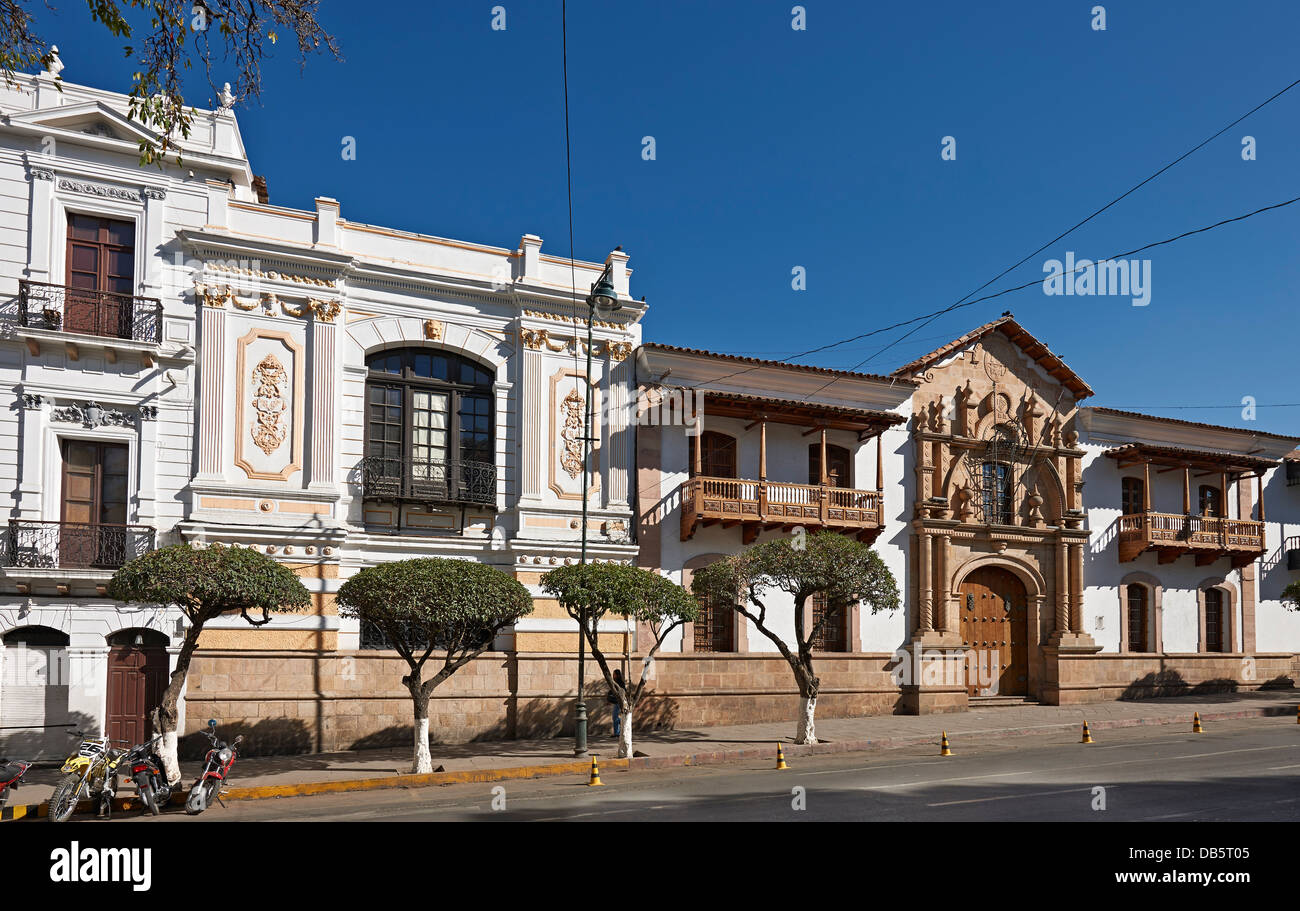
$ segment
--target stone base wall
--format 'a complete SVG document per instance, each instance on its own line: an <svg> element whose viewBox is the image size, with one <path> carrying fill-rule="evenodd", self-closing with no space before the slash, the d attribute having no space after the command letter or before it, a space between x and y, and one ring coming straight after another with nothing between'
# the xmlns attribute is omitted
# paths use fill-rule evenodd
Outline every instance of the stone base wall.
<svg viewBox="0 0 1300 911"><path fill-rule="evenodd" d="M1239 653L1207 654L1129 654L1100 653L1091 655L1061 655L1043 693L1043 701L1056 704L1073 704L1114 700L1225 693L1292 687L1300 677L1300 657L1284 653L1246 655Z"/></svg>
<svg viewBox="0 0 1300 911"><path fill-rule="evenodd" d="M289 754L409 745L413 728L411 699L400 682L407 666L394 652L257 652L204 649L195 654L186 691L186 734L193 734L211 718L218 719L224 736L243 733L249 755ZM430 732L436 743L555 737L572 733L577 663L575 655L489 652L469 663L433 692L430 707ZM798 699L791 670L779 655L687 653L658 656L651 687L636 715L637 730L789 721L793 735ZM1160 655L1093 654L1051 660L1044 702L1073 703L1247 690L1288 685L1300 677L1300 659L1292 655ZM942 691L919 695L905 692L890 679L891 654L820 655L815 664L823 685L816 712L819 718L963 710L965 693ZM588 710L592 734L610 730L610 714L598 665L589 659L586 668ZM190 754L201 750L206 741L191 735L183 741ZM640 670L641 660L633 655L632 667ZM428 673L436 673L437 665L431 658Z"/></svg>
<svg viewBox="0 0 1300 911"><path fill-rule="evenodd" d="M186 734L202 729L208 718L218 718L224 735L243 733L249 755L317 752L409 744L412 736L412 703L401 681L407 665L397 654L371 651L339 652L244 652L201 649L194 657L186 688ZM430 704L430 731L435 743L460 743L478 740L541 738L572 734L578 663L574 655L488 652L463 667L434 691ZM665 655L655 659L652 689L641 699L634 727L647 730L710 725L794 721L799 700L790 669L781 656L697 654ZM822 683L817 712L821 718L890 713L901 710L900 695L886 668L892 657L883 653L820 657L815 664ZM610 730L610 714L598 665L588 657L586 669L589 721L592 733ZM438 666L432 657L425 677L435 674ZM634 656L631 663L638 673L642 662ZM194 750L204 741L189 737Z"/></svg>

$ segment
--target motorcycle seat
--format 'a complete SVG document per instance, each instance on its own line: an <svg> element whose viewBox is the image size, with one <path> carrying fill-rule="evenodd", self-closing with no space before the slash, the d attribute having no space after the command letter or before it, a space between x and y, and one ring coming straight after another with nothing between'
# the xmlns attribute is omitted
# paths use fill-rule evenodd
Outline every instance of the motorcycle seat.
<svg viewBox="0 0 1300 911"><path fill-rule="evenodd" d="M10 763L6 761L0 760L0 783L6 783L22 774L24 767L18 764Z"/></svg>

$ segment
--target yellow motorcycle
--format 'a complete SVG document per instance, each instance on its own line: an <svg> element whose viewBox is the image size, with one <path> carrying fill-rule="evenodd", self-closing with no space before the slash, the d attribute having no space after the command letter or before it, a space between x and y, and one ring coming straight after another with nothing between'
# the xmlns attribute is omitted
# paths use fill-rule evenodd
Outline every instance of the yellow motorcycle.
<svg viewBox="0 0 1300 911"><path fill-rule="evenodd" d="M99 815L104 816L111 814L111 805L115 789L117 766L126 751L114 747L110 738L86 738L84 732L76 731L72 735L83 739L76 753L68 757L61 769L62 775L49 801L49 819L53 822L63 822L70 818L80 800L99 798Z"/></svg>

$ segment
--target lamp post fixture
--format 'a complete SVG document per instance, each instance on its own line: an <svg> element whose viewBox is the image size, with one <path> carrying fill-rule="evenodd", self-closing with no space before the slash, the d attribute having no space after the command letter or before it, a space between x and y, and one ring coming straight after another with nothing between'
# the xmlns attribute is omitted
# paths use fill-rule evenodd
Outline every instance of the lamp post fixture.
<svg viewBox="0 0 1300 911"><path fill-rule="evenodd" d="M588 546L588 518L591 463L593 398L591 389L593 326L597 314L608 315L622 308L612 281L612 259L590 288L586 301L588 310L585 362L586 387L584 391L585 405L585 423L583 455L583 483L580 563L586 565ZM575 707L575 756L584 756L587 752L587 713L584 690L585 684L585 641L587 620L585 606L580 609L579 630L578 677L577 701Z"/></svg>

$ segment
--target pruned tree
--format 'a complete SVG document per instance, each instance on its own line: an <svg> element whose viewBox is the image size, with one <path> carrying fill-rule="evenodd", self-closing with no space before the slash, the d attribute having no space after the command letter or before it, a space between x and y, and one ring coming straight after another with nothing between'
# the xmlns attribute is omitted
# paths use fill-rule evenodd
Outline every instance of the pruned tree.
<svg viewBox="0 0 1300 911"><path fill-rule="evenodd" d="M318 0L88 0L89 16L121 42L126 57L135 63L129 94L129 116L158 133L158 141L140 141L141 163L151 163L177 148L178 140L188 137L196 110L187 104L182 90L187 72L199 67L205 76L215 100L224 94L214 73L214 63L224 73L233 73L233 78L220 81L233 83L232 99L258 98L262 89L261 65L284 31L296 39L298 62L303 66L310 54L325 52L340 60L338 43L317 21ZM48 69L56 58L55 51L35 29L30 0L0 0L0 69L8 83L15 75L37 65Z"/></svg>
<svg viewBox="0 0 1300 911"><path fill-rule="evenodd" d="M532 611L532 599L524 585L496 568L472 561L442 558L423 558L389 562L362 570L342 584L336 598L342 616L357 618L378 627L391 647L406 661L410 672L401 679L412 698L414 709L414 756L412 773L431 773L428 705L433 691L457 670L489 648L498 632ZM428 681L423 678L424 667L437 650L442 653L442 665Z"/></svg>
<svg viewBox="0 0 1300 911"><path fill-rule="evenodd" d="M1285 587L1281 595L1283 606L1293 610L1300 610L1300 581L1291 582L1291 583Z"/></svg>
<svg viewBox="0 0 1300 911"><path fill-rule="evenodd" d="M545 574L540 581L544 590L557 598L569 615L577 621L611 693L618 701L622 718L617 757L624 758L632 756L633 723L637 704L645 693L650 663L670 632L683 624L694 620L698 613L698 604L683 587L648 570L616 563L588 563L561 567ZM619 684L600 645L598 631L600 620L611 615L648 625L655 640L643 657L642 668L634 684L629 677Z"/></svg>
<svg viewBox="0 0 1300 911"><path fill-rule="evenodd" d="M793 670L801 699L795 743L816 743L815 711L821 681L814 670L811 644L828 621L840 619L856 603L869 605L873 613L896 610L901 602L897 582L877 553L865 544L837 533L819 532L809 535L790 536L768 541L694 572L691 589L700 599L714 599L716 603L731 604L774 644ZM794 649L773 627L773 614L769 609L770 591L776 589L793 598ZM820 592L827 605L821 617L811 624L804 619L807 600Z"/></svg>
<svg viewBox="0 0 1300 911"><path fill-rule="evenodd" d="M107 588L108 597L124 602L178 606L187 621L183 642L160 705L151 709L154 732L164 735L159 753L170 783L180 781L177 753L178 701L204 625L220 615L237 612L254 627L269 623L271 611L301 611L310 605L310 595L294 572L269 557L249 548L213 544L208 546L181 544L158 549L130 561L116 571Z"/></svg>

